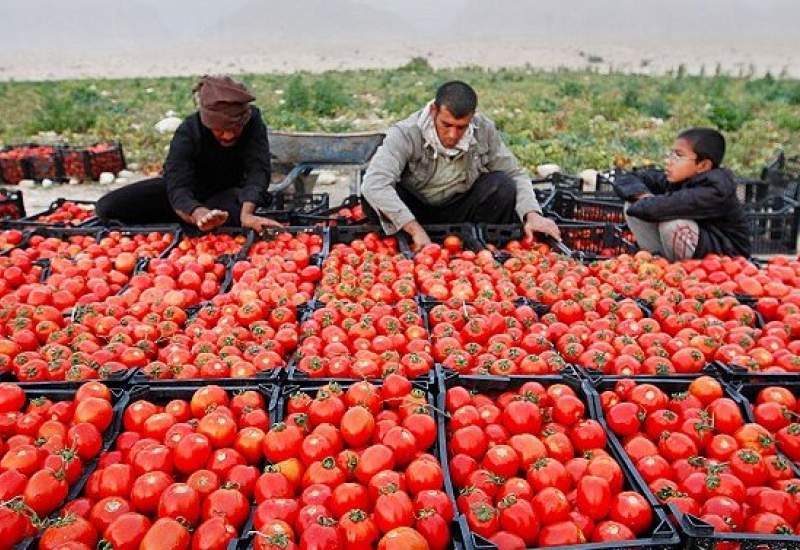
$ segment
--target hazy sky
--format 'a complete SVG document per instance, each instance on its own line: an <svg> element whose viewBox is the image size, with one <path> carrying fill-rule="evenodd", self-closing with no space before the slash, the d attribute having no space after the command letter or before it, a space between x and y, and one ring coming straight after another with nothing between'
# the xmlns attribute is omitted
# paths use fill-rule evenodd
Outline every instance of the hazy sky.
<svg viewBox="0 0 800 550"><path fill-rule="evenodd" d="M71 50L128 48L139 44L158 45L213 39L271 40L276 37L323 40L328 37L358 38L362 35L401 37L405 40L476 36L519 37L528 34L556 39L566 33L608 37L653 36L668 39L703 35L736 41L738 36L797 42L800 0L590 0L382 0L227 0L223 3L211 0L1 0L0 8L0 48L26 51L55 48Z"/></svg>
<svg viewBox="0 0 800 550"><path fill-rule="evenodd" d="M800 46L800 0L283 0L79 0L0 0L0 78L29 78L88 73L111 74L101 66L112 56L138 65L131 73L195 71L202 59L215 58L221 67L264 69L263 58L273 56L271 67L314 67L320 57L329 60L357 57L370 66L387 59L407 59L409 52L447 51L447 58L483 64L482 53L487 46L505 41L518 49L530 44L541 52L548 48L610 53L615 48L627 48L631 59L641 51L657 59L663 55L681 63L726 61L729 52L742 54L736 63L750 63L748 55L777 54L764 63L771 67L798 66L795 62ZM502 61L502 51L494 51L491 65ZM258 54L263 63L247 62L247 57ZM138 54L155 65L142 65ZM703 59L703 53L713 48L714 54ZM124 73L124 67L114 67L114 74ZM168 61L166 69L154 63ZM458 57L471 48L469 55Z"/></svg>

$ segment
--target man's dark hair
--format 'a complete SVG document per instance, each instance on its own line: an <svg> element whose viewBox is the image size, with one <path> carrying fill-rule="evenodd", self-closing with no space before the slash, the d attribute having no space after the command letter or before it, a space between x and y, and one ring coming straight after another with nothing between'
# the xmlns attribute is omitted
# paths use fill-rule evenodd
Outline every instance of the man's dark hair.
<svg viewBox="0 0 800 550"><path fill-rule="evenodd" d="M721 164L725 154L726 144L724 136L718 131L710 128L691 128L681 132L678 138L686 140L691 146L699 161L706 160L710 160L714 168L718 168Z"/></svg>
<svg viewBox="0 0 800 550"><path fill-rule="evenodd" d="M461 81L449 81L439 87L436 93L435 100L436 107L446 107L455 118L462 118L472 114L476 111L477 105L477 95L473 88Z"/></svg>

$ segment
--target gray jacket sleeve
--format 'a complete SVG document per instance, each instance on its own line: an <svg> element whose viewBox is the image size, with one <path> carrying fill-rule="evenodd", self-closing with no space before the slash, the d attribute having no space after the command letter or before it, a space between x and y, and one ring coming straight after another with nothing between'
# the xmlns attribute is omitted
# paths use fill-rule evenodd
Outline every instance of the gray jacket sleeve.
<svg viewBox="0 0 800 550"><path fill-rule="evenodd" d="M524 222L526 215L531 212L543 213L534 193L530 176L519 164L517 160L501 139L499 134L493 122L489 121L487 130L489 139L489 159L488 168L492 171L500 171L504 172L513 178L516 186L516 211L520 219Z"/></svg>
<svg viewBox="0 0 800 550"><path fill-rule="evenodd" d="M396 125L389 129L385 139L371 160L363 181L362 189L364 197L379 215L384 231L388 234L393 234L399 231L401 227L415 219L414 215L400 198L397 192L396 187L412 153L412 144L408 137Z"/></svg>

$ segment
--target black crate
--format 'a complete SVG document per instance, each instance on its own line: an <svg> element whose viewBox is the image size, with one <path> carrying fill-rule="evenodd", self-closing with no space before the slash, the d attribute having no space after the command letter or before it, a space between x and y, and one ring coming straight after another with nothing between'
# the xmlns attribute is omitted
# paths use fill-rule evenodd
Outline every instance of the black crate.
<svg viewBox="0 0 800 550"><path fill-rule="evenodd" d="M84 200L74 200L63 198L58 198L50 204L47 209L36 214L23 218L21 221L33 224L55 226L79 227L97 225L97 218L94 212L96 201ZM67 202L74 203L74 204L87 207L86 209L92 211L92 216L83 221L77 223L65 222L53 222L39 221L44 217L53 214Z"/></svg>
<svg viewBox="0 0 800 550"><path fill-rule="evenodd" d="M566 220L620 224L625 224L624 205L620 199L600 198L581 196L568 191L559 190L548 207L549 212L557 215Z"/></svg>
<svg viewBox="0 0 800 550"><path fill-rule="evenodd" d="M761 178L768 185L771 195L782 195L793 200L800 200L800 156L786 157L784 150L779 150L773 159L762 169Z"/></svg>
<svg viewBox="0 0 800 550"><path fill-rule="evenodd" d="M88 150L84 147L62 146L59 150L60 161L62 165L62 173L65 179L75 178L81 181L92 179L92 174L90 158Z"/></svg>
<svg viewBox="0 0 800 550"><path fill-rule="evenodd" d="M635 244L626 238L624 229L617 225L608 223L576 222L558 219L557 223L560 231L563 245L572 252L575 257L584 261L593 261L625 254L633 254L639 249Z"/></svg>
<svg viewBox="0 0 800 550"><path fill-rule="evenodd" d="M49 146L40 147L37 154L32 154L24 158L24 161L27 165L29 178L38 181L49 179L53 181L61 181L63 177L62 165L60 159L57 148Z"/></svg>
<svg viewBox="0 0 800 550"><path fill-rule="evenodd" d="M481 247L490 249L495 248L497 252L503 254L504 248L510 241L515 240L520 241L524 239L523 227L519 224L507 225L479 224L477 227L477 237ZM568 256L572 252L561 242L553 239L547 236L540 235L536 238L542 239L544 243L548 244L554 252Z"/></svg>
<svg viewBox="0 0 800 550"><path fill-rule="evenodd" d="M440 388L437 398L437 407L442 413L446 411L446 392L448 388L459 385L478 392L500 392L518 388L529 381L536 381L547 387L555 383L565 384L571 387L586 406L587 417L603 422L597 417L593 402L597 396L589 382L571 374L566 376L558 375L550 375L530 377L460 376L439 377ZM629 548L657 550L677 549L682 541L661 506L652 506L653 512L653 524L645 537L630 541L618 541L606 543L589 543L564 547L553 547L559 550L599 550ZM626 488L641 494L646 498L648 490L646 485L627 460L620 453L621 449L612 445L610 437L606 448L610 456L616 460L623 472ZM445 469L446 486L455 500L455 491L449 471L449 464L447 450L447 420L444 416L439 423L439 431L440 449L444 449L439 459ZM467 541L476 549L495 550L496 546L482 537L468 531Z"/></svg>
<svg viewBox="0 0 800 550"><path fill-rule="evenodd" d="M110 449L122 427L122 419L124 411L129 403L129 394L126 390L118 388L110 388L112 397L113 411L113 419L111 425L103 434L103 443L100 455ZM59 401L72 400L79 385L65 387L55 384L33 387L20 384L25 391L27 398L46 397L53 401ZM69 490L67 496L55 512L48 519L56 519L59 515L60 509L63 505L80 497L92 473L96 470L98 461L99 456L85 465L81 476ZM25 550L37 548L41 531L32 537L25 539L14 546L14 550Z"/></svg>
<svg viewBox="0 0 800 550"><path fill-rule="evenodd" d="M24 219L26 214L23 198L23 194L21 190L4 188L0 188L0 219L5 220L17 220Z"/></svg>
<svg viewBox="0 0 800 550"><path fill-rule="evenodd" d="M714 547L719 542L733 542L741 544L741 548L759 549L765 547L779 549L800 549L800 536L768 535L741 532L729 533L717 533L699 518L679 512L674 506L670 506L671 513L674 517L686 541L686 548L701 550ZM622 444L612 430L606 426L599 395L600 392L612 389L617 380L611 376L590 381L594 388L593 403L594 411L603 422L610 443L617 448L627 466L641 482L644 488L643 494L652 505L660 505L659 501L638 473L630 458L624 450ZM693 379L688 377L676 378L636 378L638 384L653 384L669 394L685 391ZM745 401L730 385L722 382L723 396L733 399L738 404L744 419L748 420L748 413ZM800 474L800 468L778 451L777 456L784 458L797 476Z"/></svg>
<svg viewBox="0 0 800 550"><path fill-rule="evenodd" d="M108 172L116 174L126 168L126 162L121 143L118 141L96 143L86 148L87 151L90 175L93 180L98 180L100 176L103 172Z"/></svg>
<svg viewBox="0 0 800 550"><path fill-rule="evenodd" d="M794 254L797 249L798 225L798 202L779 196L773 196L763 201L746 207L745 213L751 240L751 253L756 254Z"/></svg>
<svg viewBox="0 0 800 550"><path fill-rule="evenodd" d="M16 185L22 180L30 178L28 168L22 157L18 155L14 147L4 147L0 149L0 181L4 182L8 184Z"/></svg>
<svg viewBox="0 0 800 550"><path fill-rule="evenodd" d="M288 196L280 195L274 197L271 204L267 207L260 207L256 209L256 215L274 219L283 223L289 223L296 224L304 216L309 216L322 215L329 207L329 196L326 192L317 194L304 194Z"/></svg>

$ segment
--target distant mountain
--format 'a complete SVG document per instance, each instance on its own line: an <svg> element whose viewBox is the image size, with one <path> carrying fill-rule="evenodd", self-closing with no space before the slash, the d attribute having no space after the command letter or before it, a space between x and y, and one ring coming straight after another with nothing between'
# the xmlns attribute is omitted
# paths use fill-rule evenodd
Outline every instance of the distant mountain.
<svg viewBox="0 0 800 550"><path fill-rule="evenodd" d="M7 50L32 50L41 49L64 50L83 50L87 48L112 49L136 47L137 44L166 44L171 42L173 37L170 29L163 24L155 5L143 0L127 0L111 3L107 0L2 0L2 16L0 20L0 48Z"/></svg>

